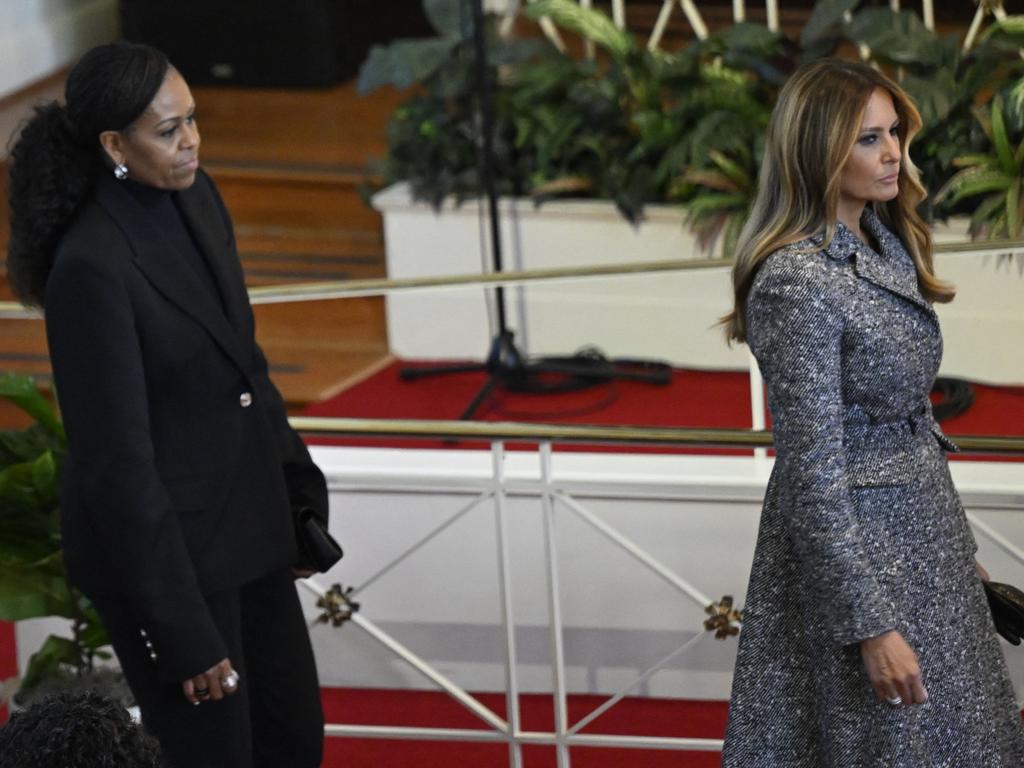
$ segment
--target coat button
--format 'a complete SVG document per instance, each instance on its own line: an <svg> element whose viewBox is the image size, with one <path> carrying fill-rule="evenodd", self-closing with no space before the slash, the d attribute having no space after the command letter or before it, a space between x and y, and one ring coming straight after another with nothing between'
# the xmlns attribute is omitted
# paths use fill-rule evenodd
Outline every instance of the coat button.
<svg viewBox="0 0 1024 768"><path fill-rule="evenodd" d="M242 392L239 398L239 402L241 407L246 408L252 404L253 398L251 392Z"/></svg>

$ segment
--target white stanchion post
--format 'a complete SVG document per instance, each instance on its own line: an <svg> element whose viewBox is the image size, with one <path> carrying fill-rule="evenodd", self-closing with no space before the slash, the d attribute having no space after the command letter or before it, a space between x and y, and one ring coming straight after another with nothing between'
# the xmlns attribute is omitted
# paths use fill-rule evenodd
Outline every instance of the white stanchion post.
<svg viewBox="0 0 1024 768"><path fill-rule="evenodd" d="M506 701L509 742L510 768L523 768L522 749L517 737L521 731L517 677L517 658L511 582L512 578L511 563L507 532L505 477L505 450L503 442L493 442L492 446L493 492L495 503L495 518L498 561L498 580L500 608L505 639L506 662L505 666L506 688Z"/></svg>
<svg viewBox="0 0 1024 768"><path fill-rule="evenodd" d="M544 536L547 566L552 675L553 685L554 731L557 741L556 758L558 768L570 768L570 756L568 746L563 740L567 733L568 724L567 695L565 675L564 645L557 544L553 496L554 490L552 476L552 447L550 442L541 443L539 454L542 485L541 498L544 521Z"/></svg>

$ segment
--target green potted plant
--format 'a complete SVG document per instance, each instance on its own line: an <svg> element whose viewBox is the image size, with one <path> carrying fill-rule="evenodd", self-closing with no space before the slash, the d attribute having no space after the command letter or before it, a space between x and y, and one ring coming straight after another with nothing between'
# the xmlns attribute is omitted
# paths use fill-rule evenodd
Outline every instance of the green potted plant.
<svg viewBox="0 0 1024 768"><path fill-rule="evenodd" d="M970 219L969 235L973 238L1003 238L1016 239L1020 238L1023 213L1021 191L1024 178L1024 78L1008 94L1009 100L997 95L987 110L982 108L975 110L975 116L989 143L986 151L954 157L953 165L959 169L938 192L937 201L955 205L962 201L969 201L975 206ZM1007 108L1007 101L1014 107Z"/></svg>
<svg viewBox="0 0 1024 768"><path fill-rule="evenodd" d="M126 689L116 672L98 669L96 662L111 657L104 647L110 644L105 629L87 598L67 581L61 545L59 513L60 472L66 450L66 435L56 412L29 377L11 374L0 376L0 395L31 416L35 422L25 429L0 431L0 620L13 621L44 617L61 617L70 621L71 637L50 635L32 655L22 678L4 682L4 699L21 704L56 687L95 686L126 700Z"/></svg>
<svg viewBox="0 0 1024 768"><path fill-rule="evenodd" d="M490 30L490 57L500 81L496 106L497 176L501 194L533 196L538 202L565 195L611 199L628 220L638 222L647 203L679 203L704 249L730 252L756 189L764 128L778 92L790 72L806 60L836 54L842 46L868 46L873 59L891 71L918 102L925 124L912 152L927 188L936 193L957 171L954 158L983 150L986 138L972 111L998 90L1024 76L1024 63L1018 54L1024 42L1024 17L1011 17L995 25L966 53L955 36L940 39L914 12L866 5L860 0L819 0L797 41L755 24L741 23L671 53L647 50L603 13L569 0L537 0L523 9L529 19L546 18L598 47L601 55L594 61L577 61L539 40L505 40ZM363 93L385 84L418 89L395 113L389 130L390 150L383 169L386 182L409 180L415 196L438 205L449 194L461 198L477 194L471 41L459 0L424 0L439 37L374 48L360 75ZM923 211L929 219L970 212L964 198L939 200L933 193Z"/></svg>

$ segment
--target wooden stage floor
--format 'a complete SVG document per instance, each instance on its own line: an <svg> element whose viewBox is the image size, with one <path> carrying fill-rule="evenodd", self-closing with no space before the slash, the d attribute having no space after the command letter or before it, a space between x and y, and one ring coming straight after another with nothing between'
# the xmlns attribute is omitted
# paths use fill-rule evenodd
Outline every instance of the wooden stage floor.
<svg viewBox="0 0 1024 768"><path fill-rule="evenodd" d="M360 98L351 82L326 89L291 90L194 87L202 136L201 163L218 183L235 221L241 257L250 286L384 276L384 252L381 218L361 201L358 188L372 177L370 161L385 155L387 118L402 96L394 92L380 92ZM273 377L293 410L336 393L345 383L375 369L388 357L383 302L379 297L256 306L258 338L270 361ZM0 319L0 370L30 373L46 383L50 372L42 321ZM5 138L30 111L33 103L61 94L63 79L58 75L18 96L0 101L0 126ZM0 244L5 251L9 229L5 170L0 187ZM0 409L0 429L19 421L8 409ZM0 281L0 298L13 298L5 280Z"/></svg>

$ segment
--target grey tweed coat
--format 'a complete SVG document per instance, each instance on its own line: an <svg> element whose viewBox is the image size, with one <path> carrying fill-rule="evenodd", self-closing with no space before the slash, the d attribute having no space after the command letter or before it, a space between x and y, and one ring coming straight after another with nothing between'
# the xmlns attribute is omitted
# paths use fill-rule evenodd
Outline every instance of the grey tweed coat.
<svg viewBox="0 0 1024 768"><path fill-rule="evenodd" d="M868 208L861 223L881 246L878 254L841 225L827 249L809 252L822 238L806 240L772 254L761 266L747 300L748 341L766 379L777 457L767 491L746 602L723 758L723 768L1024 768L1024 731L1003 655L974 566L975 543L949 473L945 452L956 450L934 421L928 395L941 359L942 342L935 312L919 293L914 266L903 245ZM896 628L918 654L930 700L925 705L898 709L876 699L860 658L859 640Z"/></svg>

